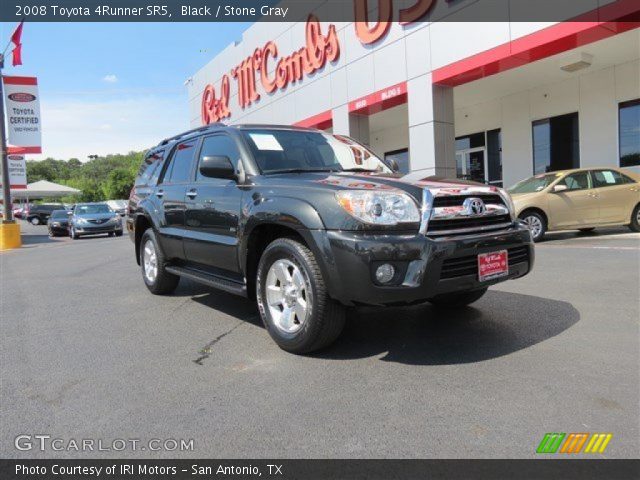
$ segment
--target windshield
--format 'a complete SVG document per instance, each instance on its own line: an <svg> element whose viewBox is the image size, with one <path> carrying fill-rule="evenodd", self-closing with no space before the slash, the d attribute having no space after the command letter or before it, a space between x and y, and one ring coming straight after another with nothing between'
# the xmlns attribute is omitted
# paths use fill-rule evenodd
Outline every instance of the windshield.
<svg viewBox="0 0 640 480"><path fill-rule="evenodd" d="M77 205L75 209L75 214L78 215L94 214L111 213L112 211L107 204L87 204L85 205Z"/></svg>
<svg viewBox="0 0 640 480"><path fill-rule="evenodd" d="M551 184L554 181L558 178L559 174L544 174L542 175L537 175L521 181L508 189L509 193L513 194L522 193L532 193L541 191Z"/></svg>
<svg viewBox="0 0 640 480"><path fill-rule="evenodd" d="M370 150L347 137L330 135L322 132L278 129L248 129L242 131L251 149L258 166L263 173L274 173L292 171L368 171L384 173L393 173L390 169L377 157Z"/></svg>
<svg viewBox="0 0 640 480"><path fill-rule="evenodd" d="M62 218L67 218L69 214L68 213L66 210L55 210L54 212L53 210L51 217L55 219Z"/></svg>

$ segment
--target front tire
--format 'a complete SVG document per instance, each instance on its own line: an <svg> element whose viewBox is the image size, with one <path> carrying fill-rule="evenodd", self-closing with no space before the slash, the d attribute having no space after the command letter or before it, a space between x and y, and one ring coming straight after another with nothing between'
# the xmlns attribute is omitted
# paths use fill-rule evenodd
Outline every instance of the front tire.
<svg viewBox="0 0 640 480"><path fill-rule="evenodd" d="M258 266L256 285L257 303L262 321L273 340L285 351L301 354L318 350L334 342L342 331L345 323L345 308L329 297L323 276L313 253L304 245L294 239L280 238L269 244L263 253Z"/></svg>
<svg viewBox="0 0 640 480"><path fill-rule="evenodd" d="M157 238L153 230L149 228L143 234L140 245L140 263L143 280L150 292L156 295L163 295L171 293L175 290L181 277L167 272L165 268L166 260L163 253L158 245Z"/></svg>
<svg viewBox="0 0 640 480"><path fill-rule="evenodd" d="M634 209L632 214L631 221L629 225L629 227L632 231L636 232L640 232L640 204L638 204Z"/></svg>
<svg viewBox="0 0 640 480"><path fill-rule="evenodd" d="M480 299L487 292L488 288L482 288L484 289L470 291L450 293L439 295L429 300L429 302L439 307L446 308L462 308Z"/></svg>
<svg viewBox="0 0 640 480"><path fill-rule="evenodd" d="M79 239L80 238L78 234L76 233L75 228L72 227L70 230L70 238L73 240Z"/></svg>
<svg viewBox="0 0 640 480"><path fill-rule="evenodd" d="M37 217L33 217L30 219L30 223L35 226L42 224L40 218L36 216Z"/></svg>
<svg viewBox="0 0 640 480"><path fill-rule="evenodd" d="M546 220L541 214L535 211L525 211L519 217L522 222L528 227L531 232L532 238L535 243L542 240L546 232L547 227Z"/></svg>

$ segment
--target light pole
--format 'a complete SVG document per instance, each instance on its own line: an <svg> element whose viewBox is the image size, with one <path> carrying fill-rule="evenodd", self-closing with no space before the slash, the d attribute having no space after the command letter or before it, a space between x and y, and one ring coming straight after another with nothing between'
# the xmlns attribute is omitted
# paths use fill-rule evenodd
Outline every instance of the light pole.
<svg viewBox="0 0 640 480"><path fill-rule="evenodd" d="M12 210L10 206L11 197L10 194L10 183L8 162L7 149L7 145L5 129L4 99L2 70L4 66L4 54L0 54L0 145L2 168L2 182L3 204L3 223L14 223L13 219Z"/></svg>

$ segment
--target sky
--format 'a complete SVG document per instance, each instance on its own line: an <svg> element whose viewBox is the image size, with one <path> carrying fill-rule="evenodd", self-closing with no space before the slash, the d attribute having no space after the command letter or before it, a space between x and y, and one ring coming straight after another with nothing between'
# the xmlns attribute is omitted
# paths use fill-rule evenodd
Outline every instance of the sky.
<svg viewBox="0 0 640 480"><path fill-rule="evenodd" d="M11 67L11 54L8 50L3 75L38 76L42 123L43 155L29 155L27 159L41 159L51 157L59 159L77 158L86 162L88 155L102 155L147 149L164 138L189 129L187 90L184 82L229 44L239 39L250 24L242 23L25 23L22 36L22 66ZM0 49L6 45L16 24L0 23Z"/></svg>

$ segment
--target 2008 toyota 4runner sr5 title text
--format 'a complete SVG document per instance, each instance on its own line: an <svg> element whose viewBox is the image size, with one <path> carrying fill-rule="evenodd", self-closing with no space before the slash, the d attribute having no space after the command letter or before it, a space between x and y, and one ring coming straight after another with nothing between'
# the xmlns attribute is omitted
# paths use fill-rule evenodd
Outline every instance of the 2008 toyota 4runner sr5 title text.
<svg viewBox="0 0 640 480"><path fill-rule="evenodd" d="M516 221L510 197L503 189L474 183L395 173L396 165L387 164L362 145L349 138L310 129L261 125L226 126L216 123L167 139L147 152L131 195L127 225L146 287L154 294L171 294L182 276L225 291L255 298L266 329L281 348L299 354L323 348L335 340L344 326L346 305L399 305L425 302L452 307L466 305L479 299L490 285L526 275L533 267L534 251L529 229Z"/></svg>

